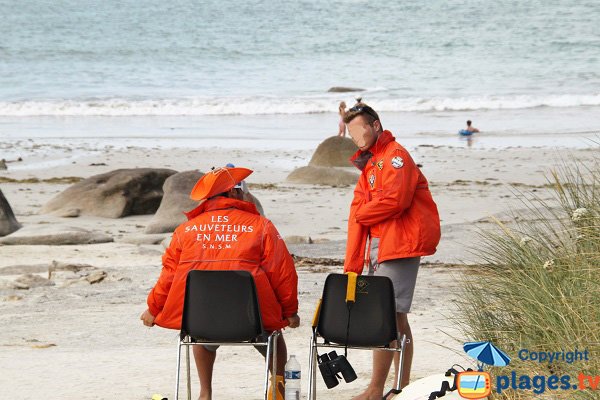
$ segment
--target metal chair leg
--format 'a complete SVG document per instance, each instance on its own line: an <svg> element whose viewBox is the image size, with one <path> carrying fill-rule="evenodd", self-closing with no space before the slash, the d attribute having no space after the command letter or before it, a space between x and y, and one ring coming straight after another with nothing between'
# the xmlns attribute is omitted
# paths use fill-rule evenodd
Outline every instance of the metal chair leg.
<svg viewBox="0 0 600 400"><path fill-rule="evenodd" d="M272 380L272 399L275 400L277 399L277 378L276 380L277 372L277 345L279 334L279 330L272 333L273 338L272 349L273 356L272 357L272 374L271 372Z"/></svg>
<svg viewBox="0 0 600 400"><path fill-rule="evenodd" d="M180 374L181 354L181 339L179 339L178 342L178 347L177 364L176 379L175 396L175 400L179 400L179 392Z"/></svg>
<svg viewBox="0 0 600 400"><path fill-rule="evenodd" d="M187 400L191 400L191 386L190 365L190 346L186 344L186 364L187 384Z"/></svg>
<svg viewBox="0 0 600 400"><path fill-rule="evenodd" d="M317 396L316 389L317 367L318 363L317 357L318 353L318 348L315 342L315 338L313 335L311 338L310 348L309 371L309 378L308 395L307 400L316 400Z"/></svg>
<svg viewBox="0 0 600 400"><path fill-rule="evenodd" d="M401 348L399 364L399 368L397 381L395 387L396 390L401 390L401 381L403 373L404 367L404 360L406 341L406 337L405 333L402 337L401 342Z"/></svg>
<svg viewBox="0 0 600 400"><path fill-rule="evenodd" d="M263 392L264 396L264 400L268 400L268 396L269 374L269 366L270 358L272 351L272 343L273 337L271 334L268 338L267 343L267 348L265 362L265 370L264 387Z"/></svg>

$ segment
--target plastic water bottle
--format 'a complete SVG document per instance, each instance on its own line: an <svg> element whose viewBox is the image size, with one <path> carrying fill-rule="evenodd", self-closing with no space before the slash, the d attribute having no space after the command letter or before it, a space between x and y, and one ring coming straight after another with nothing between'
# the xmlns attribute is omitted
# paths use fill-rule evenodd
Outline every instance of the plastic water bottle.
<svg viewBox="0 0 600 400"><path fill-rule="evenodd" d="M285 400L300 400L301 384L301 368L300 364L296 358L295 355L291 355L285 366Z"/></svg>

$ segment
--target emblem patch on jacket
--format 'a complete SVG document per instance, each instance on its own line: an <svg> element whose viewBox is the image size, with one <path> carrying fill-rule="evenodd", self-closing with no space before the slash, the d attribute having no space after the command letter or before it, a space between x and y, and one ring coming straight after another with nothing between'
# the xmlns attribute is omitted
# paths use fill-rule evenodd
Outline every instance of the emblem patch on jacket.
<svg viewBox="0 0 600 400"><path fill-rule="evenodd" d="M373 172L369 177L369 183L372 190L374 187L375 181L376 177L375 179L375 175Z"/></svg>
<svg viewBox="0 0 600 400"><path fill-rule="evenodd" d="M380 171L381 170L382 170L384 165L384 161L383 159L381 160L376 164Z"/></svg>
<svg viewBox="0 0 600 400"><path fill-rule="evenodd" d="M397 156L393 158L392 157L391 163L394 168L398 169L402 167L403 167L404 163L403 159L401 157Z"/></svg>

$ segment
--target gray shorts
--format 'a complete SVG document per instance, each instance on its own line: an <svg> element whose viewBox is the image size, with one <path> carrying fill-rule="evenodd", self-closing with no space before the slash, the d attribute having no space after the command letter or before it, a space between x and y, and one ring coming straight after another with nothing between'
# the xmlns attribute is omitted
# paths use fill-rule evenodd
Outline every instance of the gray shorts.
<svg viewBox="0 0 600 400"><path fill-rule="evenodd" d="M371 249L371 263L369 267L369 275L378 276L386 276L392 281L394 288L397 313L409 313L413 298L420 261L420 257L404 258L394 259L385 261L378 265L377 258L379 239L373 237Z"/></svg>
<svg viewBox="0 0 600 400"><path fill-rule="evenodd" d="M266 357L267 351L267 346L261 346L254 346L255 349L264 357ZM220 346L218 345L203 345L203 347L207 350L215 353ZM259 335L257 338L258 340L263 341L263 340L266 342L271 332L270 332Z"/></svg>

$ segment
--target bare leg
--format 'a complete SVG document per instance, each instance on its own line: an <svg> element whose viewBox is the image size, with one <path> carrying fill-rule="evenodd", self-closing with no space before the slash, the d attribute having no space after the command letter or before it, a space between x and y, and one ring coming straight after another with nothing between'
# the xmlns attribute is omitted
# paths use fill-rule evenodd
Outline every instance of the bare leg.
<svg viewBox="0 0 600 400"><path fill-rule="evenodd" d="M276 367L276 371L275 375L283 377L285 369L285 365L287 361L287 350L285 341L282 334L277 337L277 352ZM269 361L269 369L271 373L271 383L269 386L269 399L271 399L272 394L271 389L274 382L277 382L276 378L273 375L272 364L272 357ZM277 383L277 390L283 397L285 388L284 386L284 381L281 381L281 383Z"/></svg>
<svg viewBox="0 0 600 400"><path fill-rule="evenodd" d="M200 395L199 400L212 400L212 382L213 368L216 357L216 351L209 351L204 346L198 345L193 347L193 352L200 382Z"/></svg>
<svg viewBox="0 0 600 400"><path fill-rule="evenodd" d="M373 371L370 384L365 391L358 396L355 397L351 400L380 400L383 396L386 380L393 360L395 359L396 374L398 373L399 365L399 358L398 353L394 353L387 351L374 350L373 353ZM398 330L400 335L406 334L407 338L407 343L405 350L404 368L401 387L408 385L413 355L412 336L406 313L397 313L396 317ZM391 345L396 346L396 340Z"/></svg>
<svg viewBox="0 0 600 400"><path fill-rule="evenodd" d="M411 330L406 313L397 313L397 323L399 334L399 336L406 335L406 339L407 339L405 347L404 362L403 375L401 381L401 388L403 388L409 384L413 355L413 339ZM395 363L395 374L394 383L397 380L399 368L399 354L395 353L394 361Z"/></svg>
<svg viewBox="0 0 600 400"><path fill-rule="evenodd" d="M277 339L277 368L276 375L283 375L285 370L285 365L287 361L287 349L285 341L283 335L279 335ZM272 367L270 367L271 372L272 374ZM272 366L272 361L269 365Z"/></svg>

